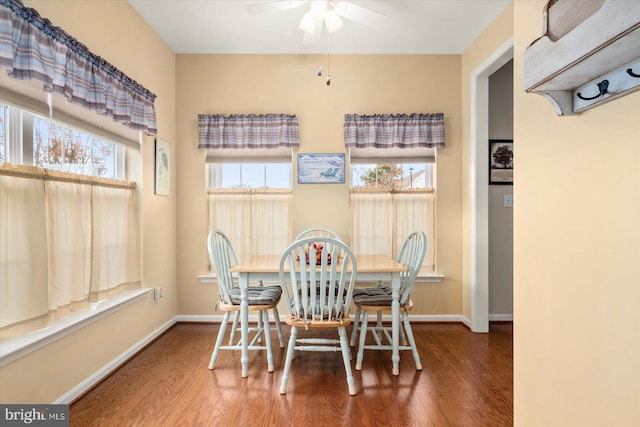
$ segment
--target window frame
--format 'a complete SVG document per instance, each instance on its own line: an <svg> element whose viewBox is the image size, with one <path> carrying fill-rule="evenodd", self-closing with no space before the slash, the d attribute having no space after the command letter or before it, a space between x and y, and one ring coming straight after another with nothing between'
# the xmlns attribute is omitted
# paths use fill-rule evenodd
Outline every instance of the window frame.
<svg viewBox="0 0 640 427"><path fill-rule="evenodd" d="M126 168L127 148L123 145L76 126L53 119L4 102L0 102L0 108L4 109L5 131L5 161L17 165L30 165L35 166L33 155L34 140L33 121L37 118L91 137L114 146L114 171L113 176L100 176L93 174L77 174L81 175L122 180L126 180Z"/></svg>
<svg viewBox="0 0 640 427"><path fill-rule="evenodd" d="M350 189L376 189L382 191L386 189L390 191L395 191L400 190L404 191L413 190L430 190L435 189L435 182L436 164L431 162L385 161L382 160L376 163L370 162L350 162ZM368 169L373 168L378 169L382 166L392 165L403 171L399 178L402 183L408 179L410 184L409 187L392 187L381 185L376 182L375 186L368 187L364 185L353 185L356 177L353 169L365 165ZM405 167L407 165L407 170L411 170L412 166L414 169L416 165L424 166L425 174L425 185L422 187L413 187L414 180L412 170L408 178L404 173Z"/></svg>
<svg viewBox="0 0 640 427"><path fill-rule="evenodd" d="M223 190L228 192L236 189L239 191L245 191L249 189L256 191L263 189L273 190L276 189L291 190L293 185L292 177L293 171L293 162L280 161L263 162L265 161L247 161L241 162L236 159L235 161L225 161L206 163L207 179L207 186L209 191ZM271 187L267 185L268 181L267 173L267 166L273 164L288 164L288 187ZM265 185L261 187L254 187L244 186L242 180L242 167L251 165L255 166L260 165L264 166L263 175L263 181ZM225 187L220 185L223 181L223 165L240 165L240 187Z"/></svg>

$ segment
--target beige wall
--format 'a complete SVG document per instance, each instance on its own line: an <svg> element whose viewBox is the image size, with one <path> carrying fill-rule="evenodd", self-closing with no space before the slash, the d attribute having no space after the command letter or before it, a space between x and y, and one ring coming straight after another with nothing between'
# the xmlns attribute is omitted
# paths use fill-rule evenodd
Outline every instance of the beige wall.
<svg viewBox="0 0 640 427"><path fill-rule="evenodd" d="M206 236L207 232L207 209L205 187L204 153L197 149L197 114L284 113L296 114L299 120L301 141L300 152L344 152L343 125L345 113L382 113L443 112L445 116L446 148L438 150L437 256L438 272L447 275L441 284L419 284L414 294L415 302L414 314L459 314L461 310L461 174L460 55L331 55L330 62L333 79L330 88L314 73L321 63L327 68L327 55L178 55L176 84L178 159L178 252L179 310L181 314L213 314L217 292L214 286L201 284L196 277L207 272ZM348 185L299 185L294 182L294 234L309 226L325 226L335 229L349 241Z"/></svg>
<svg viewBox="0 0 640 427"><path fill-rule="evenodd" d="M640 239L640 91L575 116L558 117L549 103L540 96L523 91L523 51L530 43L541 35L543 0L515 2L514 135L517 145L517 166L515 170L514 249L514 391L515 425L520 426L570 427L575 426L636 426L640 417L640 278L638 271L638 243Z"/></svg>
<svg viewBox="0 0 640 427"><path fill-rule="evenodd" d="M0 403L51 403L73 388L177 314L176 259L176 170L172 167L172 193L170 197L153 196L153 161L153 138L146 137L141 152L130 156L130 169L137 171L132 177L138 184L143 230L143 286L164 286L165 298L155 305L150 297L108 317L102 319L37 351L0 368ZM57 26L61 27L87 46L93 52L103 57L157 95L156 106L159 136L172 143L172 150L175 159L175 56L126 1L25 1L26 6L33 7Z"/></svg>

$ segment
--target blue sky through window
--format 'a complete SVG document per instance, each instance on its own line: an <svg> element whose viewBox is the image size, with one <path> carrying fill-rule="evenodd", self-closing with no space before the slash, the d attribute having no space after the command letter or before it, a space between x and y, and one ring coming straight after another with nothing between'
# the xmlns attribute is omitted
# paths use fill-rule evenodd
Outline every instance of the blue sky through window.
<svg viewBox="0 0 640 427"><path fill-rule="evenodd" d="M290 175L291 167L290 163L225 163L216 166L221 168L221 183L217 188L290 188Z"/></svg>

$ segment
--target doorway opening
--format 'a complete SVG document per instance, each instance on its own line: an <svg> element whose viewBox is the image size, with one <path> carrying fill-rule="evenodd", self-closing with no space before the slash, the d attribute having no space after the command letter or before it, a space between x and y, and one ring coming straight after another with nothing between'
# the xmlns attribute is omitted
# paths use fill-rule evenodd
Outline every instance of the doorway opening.
<svg viewBox="0 0 640 427"><path fill-rule="evenodd" d="M489 331L489 206L488 173L489 107L489 76L513 58L513 38L510 38L471 73L471 136L470 140L471 180L470 184L471 204L471 229L470 244L471 270L470 274L471 284L471 328L472 332L485 333Z"/></svg>

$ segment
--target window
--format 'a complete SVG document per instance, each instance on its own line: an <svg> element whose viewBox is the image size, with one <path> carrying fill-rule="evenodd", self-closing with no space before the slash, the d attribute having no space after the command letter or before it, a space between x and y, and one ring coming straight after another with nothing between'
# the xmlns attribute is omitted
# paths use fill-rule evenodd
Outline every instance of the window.
<svg viewBox="0 0 640 427"><path fill-rule="evenodd" d="M423 264L422 273L434 272L435 244L435 194L434 183L435 163L425 162L414 163L401 162L358 163L359 158L354 158L351 163L351 185L350 202L352 247L360 253L382 253L396 257L407 237L412 231L421 230L427 234L427 252Z"/></svg>
<svg viewBox="0 0 640 427"><path fill-rule="evenodd" d="M218 163L209 165L210 189L247 189L270 188L286 189L291 188L291 163Z"/></svg>
<svg viewBox="0 0 640 427"><path fill-rule="evenodd" d="M123 178L125 147L106 141L87 132L10 105L0 104L0 151L3 161L11 163L0 168L0 204L3 208L0 214L0 293L11 298L0 298L0 338L22 335L50 324L75 312L88 312L91 304L108 299L121 291L140 289L140 264L138 260L138 229L135 198L135 184L111 179ZM36 166L47 169L46 176ZM107 183L100 178L110 178Z"/></svg>
<svg viewBox="0 0 640 427"><path fill-rule="evenodd" d="M292 239L292 201L291 178L292 150L299 146L298 122L295 114L202 115L198 116L199 149L205 149L209 175L209 229L221 230L229 239L239 260L245 260L253 255L264 254L281 255Z"/></svg>
<svg viewBox="0 0 640 427"><path fill-rule="evenodd" d="M87 175L105 178L118 179L124 179L124 162L126 149L122 146L105 140L83 131L12 106L0 105L0 158L14 164L25 164L82 175ZM12 131L6 123L14 124L16 130Z"/></svg>
<svg viewBox="0 0 640 427"><path fill-rule="evenodd" d="M377 188L400 189L418 189L433 188L432 172L433 168L431 163L370 163L366 164L352 163L351 168L351 188Z"/></svg>
<svg viewBox="0 0 640 427"><path fill-rule="evenodd" d="M115 145L74 129L34 116L33 121L33 161L34 165L78 174L114 178L116 174L115 151Z"/></svg>
<svg viewBox="0 0 640 427"><path fill-rule="evenodd" d="M209 175L209 229L220 229L230 240L237 256L241 261L253 255L272 254L280 255L291 241L292 235L292 219L291 162L281 162L258 163L251 162L237 163L217 163L208 165Z"/></svg>

